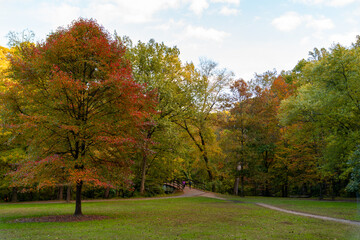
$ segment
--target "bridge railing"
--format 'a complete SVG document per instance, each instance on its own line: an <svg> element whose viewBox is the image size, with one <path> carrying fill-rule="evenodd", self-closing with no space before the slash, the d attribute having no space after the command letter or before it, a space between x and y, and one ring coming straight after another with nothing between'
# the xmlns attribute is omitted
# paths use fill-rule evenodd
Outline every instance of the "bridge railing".
<svg viewBox="0 0 360 240"><path fill-rule="evenodd" d="M183 190L183 186L181 181L177 180L172 180L168 182L163 184L169 186L170 186L176 189L181 191Z"/></svg>
<svg viewBox="0 0 360 240"><path fill-rule="evenodd" d="M183 190L184 188L183 184L183 180L182 180L174 179L176 180L172 180L167 183L164 183L164 185L172 186L178 190ZM197 181L191 181L191 187L196 189L208 191L209 190L207 185L203 182ZM190 181L184 181L186 182L186 186L190 187L189 186Z"/></svg>

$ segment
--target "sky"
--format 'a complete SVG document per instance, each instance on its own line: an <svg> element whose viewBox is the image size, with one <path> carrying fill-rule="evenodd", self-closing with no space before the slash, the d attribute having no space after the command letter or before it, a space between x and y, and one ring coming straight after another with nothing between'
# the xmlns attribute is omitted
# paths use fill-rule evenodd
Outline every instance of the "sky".
<svg viewBox="0 0 360 240"><path fill-rule="evenodd" d="M220 67L234 72L236 78L242 78L246 80L253 78L255 73L261 74L269 70L275 69L279 72L283 70L291 70L299 60L308 58L308 53L315 48L329 48L338 43L347 46L356 41L356 35L360 34L360 0L9 0L0 0L0 46L7 46L8 40L6 36L10 31L19 32L27 29L35 32L35 41L44 41L47 35L59 27L67 27L72 21L81 17L94 19L112 34L115 30L119 36L129 36L134 43L138 41L147 42L152 39L158 42L163 42L168 46L177 46L180 51L180 57L183 62L192 62L198 65L200 57L210 59L218 63Z"/></svg>

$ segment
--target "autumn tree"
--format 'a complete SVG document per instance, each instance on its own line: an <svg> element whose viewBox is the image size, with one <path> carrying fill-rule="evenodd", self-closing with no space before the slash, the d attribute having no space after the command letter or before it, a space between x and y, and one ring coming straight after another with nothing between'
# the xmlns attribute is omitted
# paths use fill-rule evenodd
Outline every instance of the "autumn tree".
<svg viewBox="0 0 360 240"><path fill-rule="evenodd" d="M248 85L243 79L239 79L232 84L230 88L232 93L231 102L232 104L226 127L228 131L225 141L224 147L226 150L232 157L234 159L232 168L234 173L235 173L234 194L238 196L239 182L241 187L240 195L244 197L244 177L245 169L249 160L248 152L249 138L249 134L248 133L251 122L251 117L249 114L249 105L252 94Z"/></svg>
<svg viewBox="0 0 360 240"><path fill-rule="evenodd" d="M12 179L6 174L10 171L14 171L17 169L19 161L26 157L26 146L14 140L12 136L13 132L11 128L6 128L6 118L0 117L0 180L0 187L11 188L11 201L16 203L17 199L17 194L18 190L16 186L12 187ZM0 46L0 93L3 94L6 90L6 84L10 81L9 77L10 71L9 72L10 62L8 56L17 52L17 48L12 48L10 49ZM3 104L0 107L0 112L3 112L5 110ZM27 44L27 39L23 39L22 43ZM13 35L15 38L15 33Z"/></svg>
<svg viewBox="0 0 360 240"><path fill-rule="evenodd" d="M286 98L291 94L291 84L285 83L283 77L274 72L269 71L261 75L256 75L254 79L248 83L243 80L237 80L231 86L232 95L230 103L231 104L224 130L223 149L226 153L229 160L232 164L232 174L235 174L234 190L234 194L238 194L239 183L241 187L240 195L244 196L245 176L248 183L253 183L254 192L260 187L264 195L270 195L270 190L269 186L274 186L273 182L278 173L273 171L273 166L280 166L275 164L280 139L282 134L277 117L278 109L281 101Z"/></svg>
<svg viewBox="0 0 360 240"><path fill-rule="evenodd" d="M183 145L177 140L179 134L174 122L183 117L189 104L188 94L186 88L186 79L184 79L185 66L183 66L179 58L180 50L176 47L169 47L162 43L157 43L153 38L147 43L139 42L133 47L131 40L125 37L124 41L128 44L127 55L132 64L134 80L139 83L145 85L148 90L156 93L157 100L156 113L152 117L154 124L145 129L145 135L154 145L144 148L149 150L138 153L140 156L140 193L145 194L146 179L149 172L159 175L158 170L151 171L151 167L162 168L165 174L167 165L170 169L173 164L170 164L169 159L174 160L179 151Z"/></svg>
<svg viewBox="0 0 360 240"><path fill-rule="evenodd" d="M212 146L218 148L214 145L216 138L210 124L214 124L214 117L213 113L217 110L221 103L224 99L223 92L225 88L231 81L233 74L225 69L219 69L216 63L210 60L202 59L201 58L199 71L193 68L188 70L189 73L187 77L192 86L187 90L190 91L191 101L190 107L185 118L176 121L177 125L187 133L198 152L204 164L208 176L208 180L212 185L212 190L215 191L215 185L213 182L215 179L215 168L211 161Z"/></svg>
<svg viewBox="0 0 360 240"><path fill-rule="evenodd" d="M130 155L135 149L143 147L144 138L142 129L149 124L144 121L150 117L154 104L151 92L146 92L143 86L134 82L132 78L131 66L125 58L125 48L121 42L113 38L95 20L79 19L66 28L59 28L50 34L44 42L20 48L20 54L11 56L12 83L7 84L7 91L2 97L2 104L6 105L7 110L4 114L10 127L27 139L30 155L12 175L19 185L31 185L38 182L39 186L54 185L64 181L76 184L76 200L75 215L81 215L81 191L84 183L103 186L116 186L127 182L129 186L131 173L128 169L132 162Z"/></svg>

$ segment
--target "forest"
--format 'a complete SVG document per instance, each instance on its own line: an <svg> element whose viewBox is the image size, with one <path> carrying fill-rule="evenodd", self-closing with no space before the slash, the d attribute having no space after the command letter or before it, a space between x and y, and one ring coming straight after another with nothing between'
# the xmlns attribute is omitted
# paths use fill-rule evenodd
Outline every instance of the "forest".
<svg viewBox="0 0 360 240"><path fill-rule="evenodd" d="M180 50L155 41L133 43L130 38L109 33L94 20L78 19L65 28L58 28L42 42L34 43L32 34L9 34L9 47L0 47L0 201L25 201L51 199L76 199L76 213L81 214L81 198L151 196L164 193L163 183L187 181L205 190L242 196L315 197L321 198L353 197L360 192L360 36L349 48L336 43L330 48L314 49L291 70L279 72L272 70L254 76L251 80L237 79L231 71L220 68L216 62L203 58L198 66L180 61Z"/></svg>

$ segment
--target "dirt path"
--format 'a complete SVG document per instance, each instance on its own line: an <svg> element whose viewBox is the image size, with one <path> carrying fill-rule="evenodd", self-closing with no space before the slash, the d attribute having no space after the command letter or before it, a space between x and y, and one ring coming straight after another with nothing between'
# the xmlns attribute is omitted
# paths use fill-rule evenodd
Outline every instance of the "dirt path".
<svg viewBox="0 0 360 240"><path fill-rule="evenodd" d="M278 211L296 215L314 218L324 220L333 221L341 223L351 224L360 226L360 222L356 221L342 219L329 217L311 214L305 213L289 210L284 209L280 208L270 205L262 203L255 203L256 205L264 207L270 209Z"/></svg>
<svg viewBox="0 0 360 240"><path fill-rule="evenodd" d="M323 216L312 214L305 213L279 208L271 205L260 203L255 203L256 205L274 210L291 214L307 217L330 221L334 221L340 223L350 224L360 226L360 222L356 221L342 219ZM181 197L200 196L218 199L228 201L227 199L217 196L213 193L209 192L205 192L195 189L190 189L186 188L184 189L184 193Z"/></svg>
<svg viewBox="0 0 360 240"><path fill-rule="evenodd" d="M226 200L227 199L223 198L216 196L217 195L211 192L206 192L196 189L190 189L187 187L185 187L184 192L184 194L179 197L189 197L200 196L205 197L218 199L222 200Z"/></svg>

